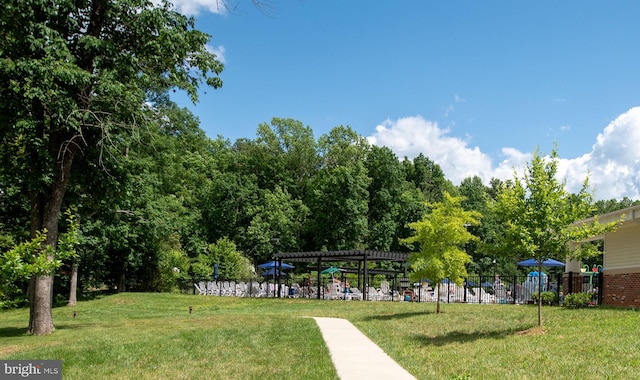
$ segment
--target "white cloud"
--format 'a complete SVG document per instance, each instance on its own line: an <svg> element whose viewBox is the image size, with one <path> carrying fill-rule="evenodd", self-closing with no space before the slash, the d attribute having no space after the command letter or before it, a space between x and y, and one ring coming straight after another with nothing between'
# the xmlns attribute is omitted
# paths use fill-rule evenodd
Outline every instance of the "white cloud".
<svg viewBox="0 0 640 380"><path fill-rule="evenodd" d="M221 14L226 13L226 8L223 0L173 0L172 2L175 8L181 13L188 16L194 16L198 15L202 11L208 11L212 13Z"/></svg>
<svg viewBox="0 0 640 380"><path fill-rule="evenodd" d="M598 199L619 199L626 196L632 199L640 199L640 193L640 139L640 107L635 107L617 117L597 137L591 152L580 157L566 162L567 187L572 191L579 191L577 178L573 183L569 179L580 174L583 180L588 172L590 183L595 190L595 194Z"/></svg>
<svg viewBox="0 0 640 380"><path fill-rule="evenodd" d="M215 47L207 44L206 46L205 44L205 49L209 52L215 54L218 60L222 63L226 63L226 59L224 54L225 52L225 47L221 45L222 46Z"/></svg>
<svg viewBox="0 0 640 380"><path fill-rule="evenodd" d="M386 121L376 127L376 132L368 138L370 143L381 146L386 146L393 150L399 158L407 157L412 158L422 153L441 166L447 178L457 185L465 178L477 175L488 185L490 178L512 179L516 169L520 175L533 154L521 152L513 148L506 147L501 150L501 161L494 165L491 158L477 147L470 147L465 140L449 135L450 130L440 128L436 122L426 120L421 116L415 116ZM566 181L567 190L576 193L580 190L587 175L596 199L620 199L625 196L634 199L640 199L640 131L640 107L634 107L611 122L597 138L591 152L572 159L558 159L558 178Z"/></svg>
<svg viewBox="0 0 640 380"><path fill-rule="evenodd" d="M480 151L478 147L469 147L467 142L455 137L448 136L450 130L439 128L437 123L426 120L420 116L401 118L395 121L387 120L380 125L376 127L376 133L368 138L369 142L376 145L386 146L393 150L400 158L406 157L413 158L422 153L430 159L440 165L448 179L457 184L463 179L470 176L479 175L487 184L493 173L490 157Z"/></svg>

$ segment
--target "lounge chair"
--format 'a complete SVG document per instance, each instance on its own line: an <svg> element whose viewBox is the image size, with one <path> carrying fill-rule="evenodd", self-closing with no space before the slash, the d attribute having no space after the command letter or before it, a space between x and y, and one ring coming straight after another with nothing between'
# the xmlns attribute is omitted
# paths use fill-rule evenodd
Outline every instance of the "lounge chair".
<svg viewBox="0 0 640 380"><path fill-rule="evenodd" d="M199 295L207 295L207 290L206 285L204 282L200 282L200 284L194 283L194 286L197 291Z"/></svg>
<svg viewBox="0 0 640 380"><path fill-rule="evenodd" d="M328 289L325 293L324 295L324 299L339 299L342 297L340 285L336 283L332 283L328 285Z"/></svg>
<svg viewBox="0 0 640 380"><path fill-rule="evenodd" d="M382 295L381 300L388 301L392 300L391 299L391 294L389 286L389 283L386 281L382 281L381 284L380 288Z"/></svg>
<svg viewBox="0 0 640 380"><path fill-rule="evenodd" d="M213 281L209 281L208 283L207 281L207 294L210 295L220 295L220 290L219 285L217 282Z"/></svg>
<svg viewBox="0 0 640 380"><path fill-rule="evenodd" d="M359 288L350 288L351 293L346 293L346 297L349 299L356 300L361 300L363 299L363 295Z"/></svg>

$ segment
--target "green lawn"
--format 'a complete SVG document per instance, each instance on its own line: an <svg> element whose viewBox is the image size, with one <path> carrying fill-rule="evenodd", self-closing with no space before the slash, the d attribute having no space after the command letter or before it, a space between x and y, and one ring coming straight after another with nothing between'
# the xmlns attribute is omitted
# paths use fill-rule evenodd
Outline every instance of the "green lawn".
<svg viewBox="0 0 640 380"><path fill-rule="evenodd" d="M445 304L441 315L435 314L435 304L279 299L256 299L186 295L127 293L79 303L75 308L60 307L53 310L57 331L50 336L34 337L25 334L29 310L17 310L0 313L0 359L62 359L64 379L338 379L320 333L310 315L347 318L418 379L595 379L640 378L640 313L633 310L600 308L569 310L556 307L544 307L543 314L546 331L534 329L537 319L535 306Z"/></svg>

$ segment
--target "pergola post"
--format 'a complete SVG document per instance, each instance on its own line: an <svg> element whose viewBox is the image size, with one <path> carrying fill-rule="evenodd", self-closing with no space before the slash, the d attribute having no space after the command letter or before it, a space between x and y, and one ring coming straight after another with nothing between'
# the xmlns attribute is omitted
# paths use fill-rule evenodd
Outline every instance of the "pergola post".
<svg viewBox="0 0 640 380"><path fill-rule="evenodd" d="M281 296L281 283L282 263L282 259L278 257L277 262L277 269L274 275L277 276L277 285L276 289L277 293L277 297L280 298Z"/></svg>
<svg viewBox="0 0 640 380"><path fill-rule="evenodd" d="M368 274L367 257L368 255L366 254L365 253L363 263L364 261L364 273L365 285L366 289L363 292L363 300L368 300L369 287L368 278Z"/></svg>
<svg viewBox="0 0 640 380"><path fill-rule="evenodd" d="M363 290L364 290L364 286L362 284L364 283L362 275L362 262L360 259L358 262L358 268L357 279L358 287Z"/></svg>
<svg viewBox="0 0 640 380"><path fill-rule="evenodd" d="M321 297L320 290L321 292L321 274L322 258L320 255L317 260L318 265L317 268L317 299L320 299Z"/></svg>

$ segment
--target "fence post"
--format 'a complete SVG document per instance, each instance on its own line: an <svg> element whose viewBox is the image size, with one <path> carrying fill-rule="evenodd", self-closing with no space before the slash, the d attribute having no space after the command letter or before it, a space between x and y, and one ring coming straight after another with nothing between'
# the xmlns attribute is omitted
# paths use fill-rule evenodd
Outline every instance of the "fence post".
<svg viewBox="0 0 640 380"><path fill-rule="evenodd" d="M467 303L467 283L468 279L467 277L464 281L463 292L464 290L463 298L463 302L466 303Z"/></svg>
<svg viewBox="0 0 640 380"><path fill-rule="evenodd" d="M604 289L603 283L604 279L604 275L603 271L599 271L598 276L598 288L597 299L598 305L602 304Z"/></svg>

